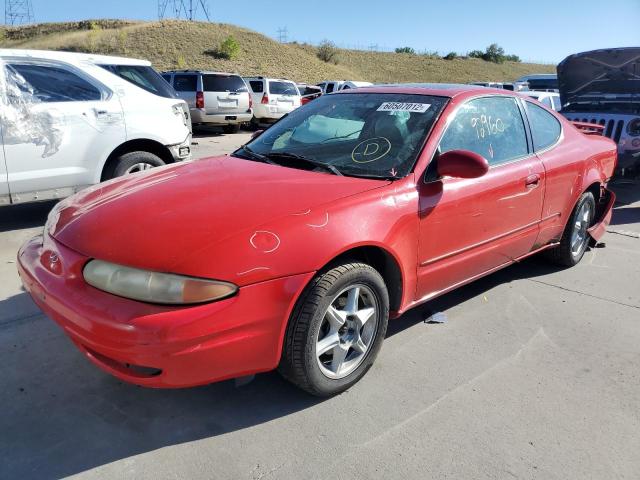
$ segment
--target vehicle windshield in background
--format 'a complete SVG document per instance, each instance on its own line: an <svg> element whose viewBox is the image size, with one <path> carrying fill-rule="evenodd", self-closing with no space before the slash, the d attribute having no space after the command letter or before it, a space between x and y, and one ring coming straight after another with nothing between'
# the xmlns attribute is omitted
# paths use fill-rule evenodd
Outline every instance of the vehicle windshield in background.
<svg viewBox="0 0 640 480"><path fill-rule="evenodd" d="M150 66L130 65L116 65L102 64L101 67L147 91L156 95L166 98L177 98L176 93L163 77Z"/></svg>
<svg viewBox="0 0 640 480"><path fill-rule="evenodd" d="M220 75L206 74L202 76L204 91L225 92L248 92L247 87L242 78L236 75L228 76L230 75Z"/></svg>
<svg viewBox="0 0 640 480"><path fill-rule="evenodd" d="M336 171L343 175L383 178L399 178L405 176L411 171L427 136L447 100L443 97L408 94L355 93L322 96L305 106L292 112L244 147L234 152L234 156L277 163L290 167Z"/></svg>
<svg viewBox="0 0 640 480"><path fill-rule="evenodd" d="M296 87L293 83L277 81L269 81L269 91L271 94L292 95L298 95L299 93Z"/></svg>

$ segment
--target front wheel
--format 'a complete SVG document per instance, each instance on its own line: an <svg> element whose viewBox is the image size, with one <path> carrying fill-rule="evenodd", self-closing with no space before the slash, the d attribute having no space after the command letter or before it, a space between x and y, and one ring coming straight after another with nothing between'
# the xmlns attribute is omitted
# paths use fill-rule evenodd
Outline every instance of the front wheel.
<svg viewBox="0 0 640 480"><path fill-rule="evenodd" d="M106 177L108 179L117 177L150 169L154 167L165 165L164 161L158 156L146 151L134 151L122 155L116 159Z"/></svg>
<svg viewBox="0 0 640 480"><path fill-rule="evenodd" d="M570 267L576 265L583 257L589 243L589 235L587 231L594 221L596 208L595 199L591 192L584 192L576 205L569 219L564 231L559 245L548 252L549 256L552 261L558 265Z"/></svg>
<svg viewBox="0 0 640 480"><path fill-rule="evenodd" d="M345 263L317 276L301 296L292 315L287 331L279 371L284 377L299 387L314 395L329 396L342 392L357 382L367 371L374 362L385 336L388 322L389 308L388 291L380 274L371 266L361 263Z"/></svg>

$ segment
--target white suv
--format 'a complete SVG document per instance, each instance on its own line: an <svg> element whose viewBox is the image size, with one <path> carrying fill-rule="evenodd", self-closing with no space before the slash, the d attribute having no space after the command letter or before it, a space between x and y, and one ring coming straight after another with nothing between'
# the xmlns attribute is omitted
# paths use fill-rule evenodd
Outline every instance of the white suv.
<svg viewBox="0 0 640 480"><path fill-rule="evenodd" d="M177 94L189 104L193 125L206 124L222 126L226 133L237 133L241 123L250 122L253 116L252 101L244 81L238 74L189 70L171 71L161 73L163 78L172 85Z"/></svg>
<svg viewBox="0 0 640 480"><path fill-rule="evenodd" d="M252 123L256 124L273 123L286 114L301 106L301 95L295 83L289 80L260 77L246 77L245 80L248 85L253 101L254 110Z"/></svg>
<svg viewBox="0 0 640 480"><path fill-rule="evenodd" d="M191 133L188 107L154 69L148 61L97 55L50 51L0 49L0 204L17 203L66 197L87 186L114 177L190 158Z"/></svg>

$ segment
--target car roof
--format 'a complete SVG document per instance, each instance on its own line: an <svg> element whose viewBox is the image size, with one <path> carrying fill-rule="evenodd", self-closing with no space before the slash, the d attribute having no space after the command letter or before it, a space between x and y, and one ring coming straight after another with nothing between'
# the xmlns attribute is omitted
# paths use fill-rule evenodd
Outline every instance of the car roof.
<svg viewBox="0 0 640 480"><path fill-rule="evenodd" d="M361 87L356 89L342 90L337 94L348 93L393 93L416 94L449 97L451 98L462 95L475 94L482 94L486 93L508 95L514 93L508 90L490 88L481 86L462 84L434 83L405 83L401 84L385 84Z"/></svg>
<svg viewBox="0 0 640 480"><path fill-rule="evenodd" d="M17 49L0 49L0 56L7 57L13 57L29 59L37 59L56 60L71 63L113 64L120 65L151 66L151 62L146 60L122 57L82 53L47 50Z"/></svg>
<svg viewBox="0 0 640 480"><path fill-rule="evenodd" d="M174 74L204 74L211 75L240 76L240 75L236 73L224 72L215 71L201 70L190 70L184 69L186 70L171 70L161 72L169 75L169 73Z"/></svg>

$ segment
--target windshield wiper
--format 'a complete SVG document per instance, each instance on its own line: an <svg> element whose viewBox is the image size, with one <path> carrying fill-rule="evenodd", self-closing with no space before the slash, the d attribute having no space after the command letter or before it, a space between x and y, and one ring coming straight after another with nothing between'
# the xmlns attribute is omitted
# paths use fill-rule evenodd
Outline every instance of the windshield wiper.
<svg viewBox="0 0 640 480"><path fill-rule="evenodd" d="M277 163L270 159L266 156L258 153L254 151L249 147L245 145L241 149L246 155L250 159L255 160L273 165L277 165ZM232 154L237 155L240 150L237 150Z"/></svg>
<svg viewBox="0 0 640 480"><path fill-rule="evenodd" d="M326 164L304 156L287 152L270 152L270 153L263 155L269 159L274 157L287 159L299 161L316 167L322 168L334 174L339 176L343 176L343 173L339 171L336 167L330 164Z"/></svg>

